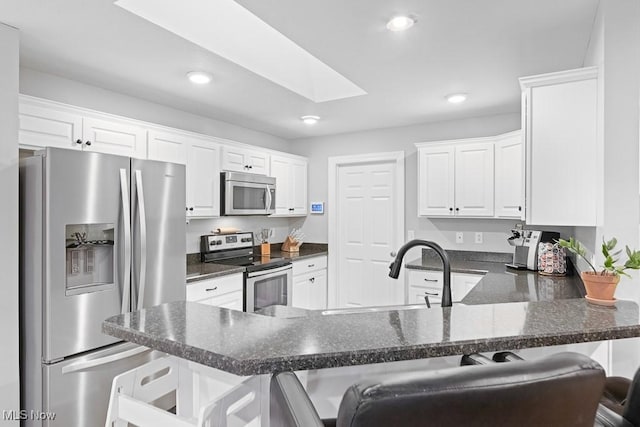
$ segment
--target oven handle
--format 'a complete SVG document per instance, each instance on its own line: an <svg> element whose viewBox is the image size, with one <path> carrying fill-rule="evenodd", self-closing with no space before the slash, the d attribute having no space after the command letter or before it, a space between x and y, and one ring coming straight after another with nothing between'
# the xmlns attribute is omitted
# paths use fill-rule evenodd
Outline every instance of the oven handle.
<svg viewBox="0 0 640 427"><path fill-rule="evenodd" d="M292 264L289 264L282 267L281 267L265 270L256 271L247 273L247 277L250 278L258 277L263 276L270 275L292 269Z"/></svg>

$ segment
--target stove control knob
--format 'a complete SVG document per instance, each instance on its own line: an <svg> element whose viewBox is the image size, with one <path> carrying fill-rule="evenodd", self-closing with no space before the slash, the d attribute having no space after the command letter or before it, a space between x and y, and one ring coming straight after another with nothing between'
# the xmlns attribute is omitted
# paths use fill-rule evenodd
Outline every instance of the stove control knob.
<svg viewBox="0 0 640 427"><path fill-rule="evenodd" d="M216 245L221 245L222 243L222 241L221 240L217 240L216 243Z"/></svg>
<svg viewBox="0 0 640 427"><path fill-rule="evenodd" d="M214 246L216 244L215 241L210 241L209 244L210 246Z"/></svg>

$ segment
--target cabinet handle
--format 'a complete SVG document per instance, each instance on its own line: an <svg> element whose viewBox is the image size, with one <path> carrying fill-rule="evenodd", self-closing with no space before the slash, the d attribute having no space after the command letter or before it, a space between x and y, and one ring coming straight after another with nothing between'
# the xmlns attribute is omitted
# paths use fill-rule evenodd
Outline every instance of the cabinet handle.
<svg viewBox="0 0 640 427"><path fill-rule="evenodd" d="M189 209L188 207L185 208L187 212Z"/></svg>
<svg viewBox="0 0 640 427"><path fill-rule="evenodd" d="M87 141L86 140L85 145L90 146L91 145L91 141Z"/></svg>
<svg viewBox="0 0 640 427"><path fill-rule="evenodd" d="M248 168L251 169L252 169L252 165L249 165Z"/></svg>
<svg viewBox="0 0 640 427"><path fill-rule="evenodd" d="M315 281L315 278L313 277L308 280L312 283L316 282Z"/></svg>
<svg viewBox="0 0 640 427"><path fill-rule="evenodd" d="M296 210L294 209L296 208L290 208L287 210L292 211Z"/></svg>
<svg viewBox="0 0 640 427"><path fill-rule="evenodd" d="M435 296L439 296L439 293L435 292L429 292L425 291L425 295Z"/></svg>
<svg viewBox="0 0 640 427"><path fill-rule="evenodd" d="M219 288L216 286L213 288L207 288L206 291L208 292L217 290Z"/></svg>
<svg viewBox="0 0 640 427"><path fill-rule="evenodd" d="M424 281L429 282L437 282L440 280L436 279L431 279L425 278Z"/></svg>
<svg viewBox="0 0 640 427"><path fill-rule="evenodd" d="M519 206L518 209L518 211L522 211L522 206Z"/></svg>
<svg viewBox="0 0 640 427"><path fill-rule="evenodd" d="M193 207L189 207L189 211L193 211L195 209Z"/></svg>
<svg viewBox="0 0 640 427"><path fill-rule="evenodd" d="M76 140L76 144L82 144L82 140L81 139L77 139L79 140Z"/></svg>
<svg viewBox="0 0 640 427"><path fill-rule="evenodd" d="M458 206L457 208L456 206L455 211L458 212L459 210Z"/></svg>
<svg viewBox="0 0 640 427"><path fill-rule="evenodd" d="M450 207L449 210L451 213L453 211L453 207Z"/></svg>
<svg viewBox="0 0 640 427"><path fill-rule="evenodd" d="M308 268L311 268L315 266L315 264L310 264L309 263Z"/></svg>

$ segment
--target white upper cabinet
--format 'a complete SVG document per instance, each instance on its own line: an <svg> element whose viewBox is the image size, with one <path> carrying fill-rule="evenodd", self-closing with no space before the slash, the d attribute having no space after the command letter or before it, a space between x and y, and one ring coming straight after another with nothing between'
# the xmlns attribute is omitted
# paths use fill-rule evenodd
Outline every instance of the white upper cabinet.
<svg viewBox="0 0 640 427"><path fill-rule="evenodd" d="M493 142L484 137L473 140L462 140L433 144L415 144L418 148L418 215L427 216L446 216L491 217L494 212L494 188L493 175L494 163Z"/></svg>
<svg viewBox="0 0 640 427"><path fill-rule="evenodd" d="M147 138L146 129L136 123L105 114L104 115L71 107L65 105L30 97L21 96L19 110L19 143L23 146L32 148L51 147L75 149L142 158L146 157L146 146Z"/></svg>
<svg viewBox="0 0 640 427"><path fill-rule="evenodd" d="M218 217L220 213L220 190L219 186L220 174L220 146L212 139L202 138L189 133L171 132L153 128L149 131L148 152L148 158L154 160L186 164L186 215L190 218Z"/></svg>
<svg viewBox="0 0 640 427"><path fill-rule="evenodd" d="M53 109L49 106L33 99L21 97L19 107L19 145L28 148L34 148L51 147L81 150L83 146L82 133L82 115L71 112Z"/></svg>
<svg viewBox="0 0 640 427"><path fill-rule="evenodd" d="M276 210L275 215L282 216L295 216L307 214L307 178L308 164L307 160L302 158L270 155L270 164L271 176L276 178Z"/></svg>
<svg viewBox="0 0 640 427"><path fill-rule="evenodd" d="M455 145L455 214L459 216L490 217L494 215L494 144L490 142Z"/></svg>
<svg viewBox="0 0 640 427"><path fill-rule="evenodd" d="M501 218L513 218L524 219L524 154L522 136L521 131L516 131L496 137L495 148L495 216Z"/></svg>
<svg viewBox="0 0 640 427"><path fill-rule="evenodd" d="M598 67L589 67L575 70L521 78L520 83L523 90L523 120L525 131L527 165L526 186L526 220L528 224L544 225L597 226L598 183L602 180L602 164L598 157L597 123L598 119Z"/></svg>
<svg viewBox="0 0 640 427"><path fill-rule="evenodd" d="M146 158L146 145L147 133L145 129L137 125L132 124L114 119L110 119L106 120L92 117L83 117L83 130L84 150L108 154L136 157L137 158Z"/></svg>
<svg viewBox="0 0 640 427"><path fill-rule="evenodd" d="M251 149L233 146L224 145L222 151L222 170L227 171L232 171L269 175L269 153L255 149Z"/></svg>
<svg viewBox="0 0 640 427"><path fill-rule="evenodd" d="M193 138L189 143L187 169L187 217L216 217L220 215L220 147L211 141L203 139Z"/></svg>
<svg viewBox="0 0 640 427"><path fill-rule="evenodd" d="M438 145L433 147L425 146L418 149L419 166L418 171L418 202L419 210L418 215L427 216L450 216L454 215L454 191L455 169L454 169L455 147L448 145Z"/></svg>

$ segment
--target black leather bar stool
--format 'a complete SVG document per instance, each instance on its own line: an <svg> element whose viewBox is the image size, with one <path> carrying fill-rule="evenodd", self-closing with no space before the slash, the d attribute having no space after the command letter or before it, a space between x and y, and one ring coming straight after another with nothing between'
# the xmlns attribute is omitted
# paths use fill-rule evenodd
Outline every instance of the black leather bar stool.
<svg viewBox="0 0 640 427"><path fill-rule="evenodd" d="M605 383L605 373L601 366L586 356L574 353L560 353L539 360L516 363L496 363L398 375L392 377L376 378L351 386L344 394L335 420L321 420L308 396L293 372L286 372L274 375L271 382L271 425L286 427L317 427L335 425L339 427L418 426L430 425L446 427L461 426L593 426L599 401Z"/></svg>

